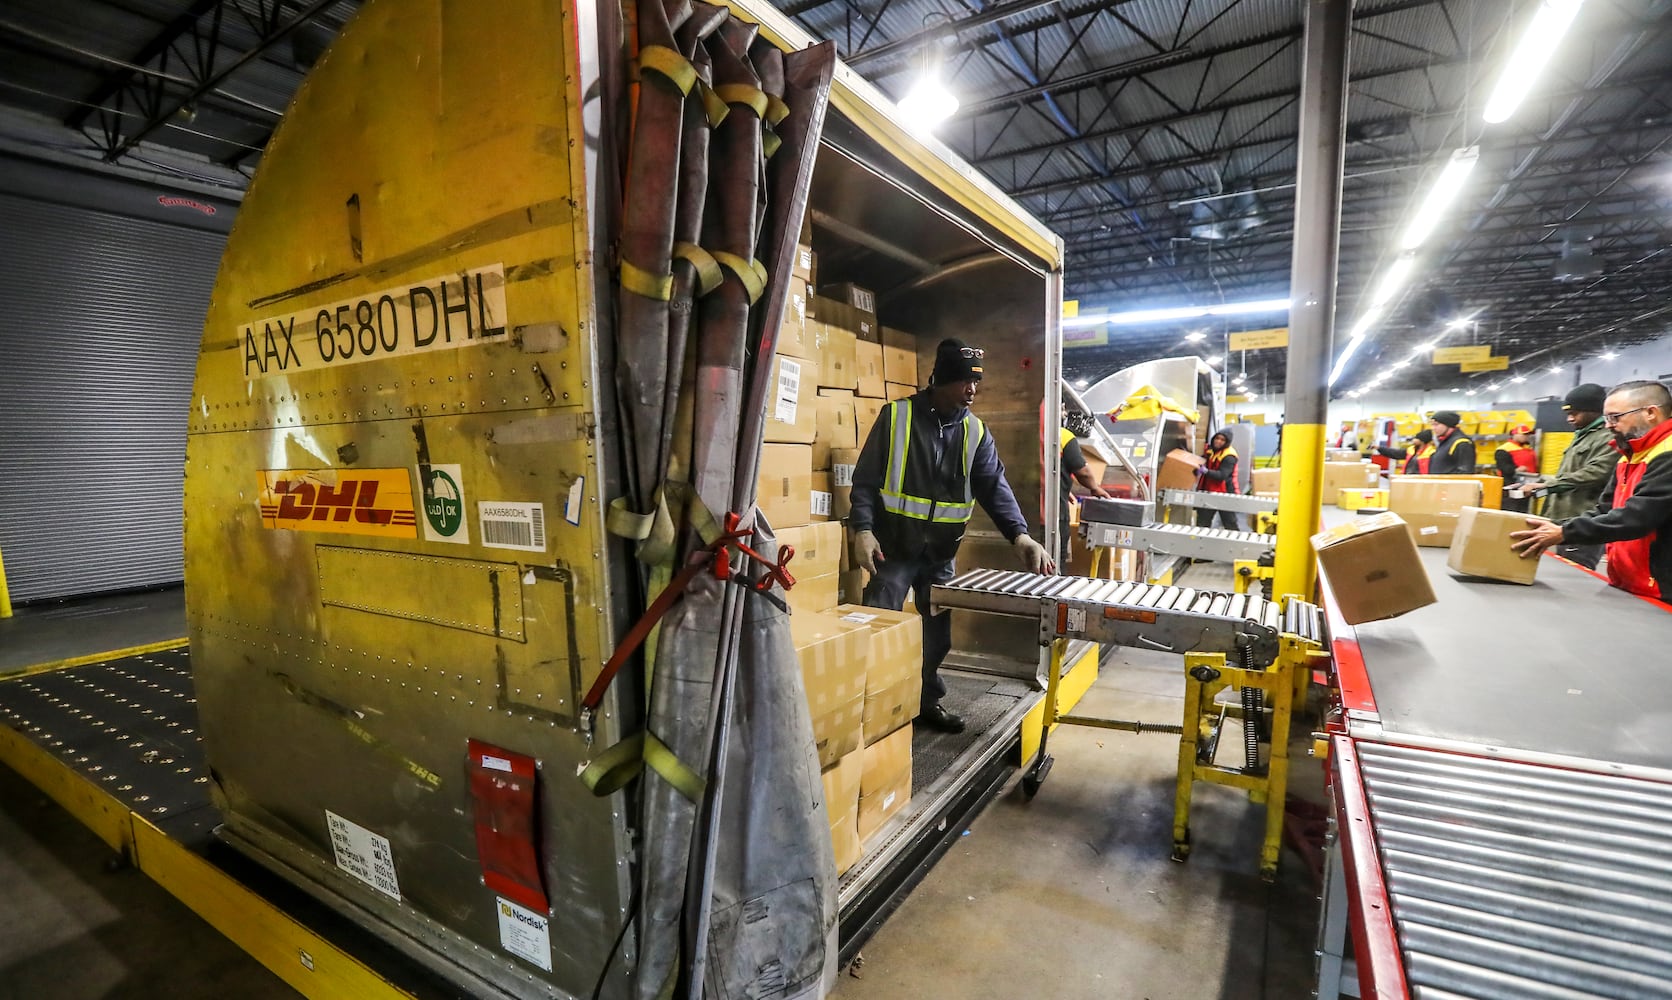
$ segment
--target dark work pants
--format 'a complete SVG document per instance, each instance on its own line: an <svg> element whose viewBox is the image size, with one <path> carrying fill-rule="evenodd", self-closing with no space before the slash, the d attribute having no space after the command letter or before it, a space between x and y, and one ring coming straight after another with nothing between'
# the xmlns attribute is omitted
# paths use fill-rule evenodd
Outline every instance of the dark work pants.
<svg viewBox="0 0 1672 1000"><path fill-rule="evenodd" d="M1222 527L1236 531L1244 531L1239 514L1231 511L1208 509L1204 508L1196 511L1197 526L1204 527L1211 527L1216 514Z"/></svg>
<svg viewBox="0 0 1672 1000"><path fill-rule="evenodd" d="M864 592L865 606L897 611L902 608L905 597L910 591L923 622L922 681L921 706L925 709L938 703L947 691L937 671L952 645L950 612L931 614L931 586L952 580L955 574L954 562L911 561L902 559L883 559L878 561L878 573L872 576Z"/></svg>
<svg viewBox="0 0 1672 1000"><path fill-rule="evenodd" d="M1604 545L1561 544L1554 547L1553 551L1558 555L1588 569L1594 570L1601 558L1604 550Z"/></svg>

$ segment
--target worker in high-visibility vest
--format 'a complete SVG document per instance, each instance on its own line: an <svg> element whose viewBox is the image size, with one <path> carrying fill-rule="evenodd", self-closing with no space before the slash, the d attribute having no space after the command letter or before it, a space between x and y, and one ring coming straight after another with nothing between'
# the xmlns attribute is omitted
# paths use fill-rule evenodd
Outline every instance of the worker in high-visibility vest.
<svg viewBox="0 0 1672 1000"><path fill-rule="evenodd" d="M1236 494L1241 492L1237 483L1237 469L1239 457L1233 446L1228 432L1220 431L1213 435L1203 455L1204 462L1198 471L1197 489L1204 492ZM1197 511L1197 525L1205 527L1211 526L1216 515L1223 527L1235 531L1243 530L1239 515L1232 511L1204 508Z"/></svg>
<svg viewBox="0 0 1672 1000"><path fill-rule="evenodd" d="M1534 429L1528 425L1519 425L1511 429L1509 440L1499 446L1494 455L1495 464L1505 487L1514 487L1523 481L1522 472L1529 478L1538 476L1538 463L1536 453L1531 444ZM1511 496L1507 491L1502 501L1503 509L1516 512L1527 512L1530 498L1524 495Z"/></svg>
<svg viewBox="0 0 1672 1000"><path fill-rule="evenodd" d="M947 690L938 671L952 644L949 613L931 614L930 588L955 576L954 561L976 503L980 504L1031 573L1055 573L1055 564L1043 546L1031 536L987 426L969 411L983 375L983 350L950 338L939 343L929 388L883 407L854 466L849 524L856 562L871 575L863 599L868 606L899 611L909 591L923 620L922 689L919 723L941 732L963 732L964 721L940 703Z"/></svg>
<svg viewBox="0 0 1672 1000"><path fill-rule="evenodd" d="M1433 440L1434 436L1431 430L1425 428L1417 431L1406 448L1395 448L1387 446L1378 446L1376 452L1396 462L1403 462L1402 472L1407 475L1428 474L1430 460L1435 451Z"/></svg>
<svg viewBox="0 0 1672 1000"><path fill-rule="evenodd" d="M1074 483L1079 483L1089 496L1107 498L1111 496L1092 472L1077 440L1085 434L1077 433L1079 426L1063 426L1059 432L1060 464L1058 558L1059 563L1067 562L1069 549L1071 510L1078 501L1072 490ZM1082 414L1070 414L1065 420L1066 424L1077 425L1090 422L1090 418Z"/></svg>

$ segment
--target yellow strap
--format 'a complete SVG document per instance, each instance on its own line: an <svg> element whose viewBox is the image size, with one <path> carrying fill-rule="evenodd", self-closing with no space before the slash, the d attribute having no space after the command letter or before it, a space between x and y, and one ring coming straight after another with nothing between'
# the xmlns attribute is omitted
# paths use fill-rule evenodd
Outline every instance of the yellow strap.
<svg viewBox="0 0 1672 1000"><path fill-rule="evenodd" d="M620 279L622 287L645 298L667 301L671 299L673 282L671 275L658 275L639 267L623 257L620 263Z"/></svg>
<svg viewBox="0 0 1672 1000"><path fill-rule="evenodd" d="M645 732L644 737L644 763L692 802L701 802L706 783L703 778L680 761L669 748L651 733Z"/></svg>
<svg viewBox="0 0 1672 1000"><path fill-rule="evenodd" d="M605 526L607 532L618 537L640 542L649 536L655 519L655 514L639 514L631 510L626 497L621 497L610 502L607 512Z"/></svg>
<svg viewBox="0 0 1672 1000"><path fill-rule="evenodd" d="M668 746L647 731L626 738L600 753L581 771L580 779L598 797L608 796L626 786L647 766L692 802L700 802L706 784L703 778L680 761Z"/></svg>
<svg viewBox="0 0 1672 1000"><path fill-rule="evenodd" d="M790 109L784 101L776 96L768 95L767 111L765 117L768 123L775 126L790 114Z"/></svg>
<svg viewBox="0 0 1672 1000"><path fill-rule="evenodd" d="M638 62L639 68L656 73L669 81L684 95L688 95L692 87L698 80L697 71L688 59L675 50L664 46L648 45L641 49Z"/></svg>
<svg viewBox="0 0 1672 1000"><path fill-rule="evenodd" d="M782 140L771 128L763 126L762 143L764 157L770 159L782 144Z"/></svg>
<svg viewBox="0 0 1672 1000"><path fill-rule="evenodd" d="M722 84L714 88L717 95L728 105L742 105L751 109L759 119L764 119L767 113L769 104L769 95L758 88L747 84L735 83L731 84Z"/></svg>
<svg viewBox="0 0 1672 1000"><path fill-rule="evenodd" d="M720 98L713 88L705 84L699 83L698 92L710 127L716 127L722 123L729 113L729 107L724 100Z"/></svg>
<svg viewBox="0 0 1672 1000"><path fill-rule="evenodd" d="M713 256L724 268L734 274L744 284L751 305L757 301L765 289L766 273L763 265L757 260L746 260L740 256L717 250Z"/></svg>
<svg viewBox="0 0 1672 1000"><path fill-rule="evenodd" d="M706 295L723 281L723 273L718 263L711 254L697 245L678 241L673 248L673 257L687 261L694 267L697 273L697 295Z"/></svg>

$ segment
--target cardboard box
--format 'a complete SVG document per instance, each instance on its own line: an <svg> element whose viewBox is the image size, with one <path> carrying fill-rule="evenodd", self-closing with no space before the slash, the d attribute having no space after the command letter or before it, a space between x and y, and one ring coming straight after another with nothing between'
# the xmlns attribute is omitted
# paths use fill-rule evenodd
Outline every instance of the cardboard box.
<svg viewBox="0 0 1672 1000"><path fill-rule="evenodd" d="M886 382L904 386L917 387L919 380L917 348L919 343L914 335L884 326L880 332L883 351L883 371Z"/></svg>
<svg viewBox="0 0 1672 1000"><path fill-rule="evenodd" d="M870 653L871 636L840 623L834 614L791 615L791 633L803 679L821 767L829 767L861 746L865 665Z"/></svg>
<svg viewBox="0 0 1672 1000"><path fill-rule="evenodd" d="M763 438L766 442L812 444L815 440L818 415L818 400L814 393L816 367L809 362L785 355L775 357L771 386L774 395L769 399Z"/></svg>
<svg viewBox="0 0 1672 1000"><path fill-rule="evenodd" d="M1357 462L1361 460L1361 454L1353 449L1336 449L1332 448L1325 451L1326 462Z"/></svg>
<svg viewBox="0 0 1672 1000"><path fill-rule="evenodd" d="M1276 494L1280 492L1281 474L1280 468L1274 467L1272 468L1256 469L1252 470L1252 483L1253 492L1257 494L1265 493Z"/></svg>
<svg viewBox="0 0 1672 1000"><path fill-rule="evenodd" d="M1412 476L1396 476L1390 481L1388 508L1404 520L1417 544L1426 547L1449 547L1454 539L1460 513L1465 506L1480 506L1481 486L1477 479Z"/></svg>
<svg viewBox="0 0 1672 1000"><path fill-rule="evenodd" d="M830 472L826 471L810 472L808 499L808 523L816 523L840 520L841 515L835 514L834 510ZM811 462L810 445L808 462Z"/></svg>
<svg viewBox="0 0 1672 1000"><path fill-rule="evenodd" d="M856 397L854 402L855 408L855 420L858 438L861 448L868 437L873 426L877 421L888 401L863 397Z"/></svg>
<svg viewBox="0 0 1672 1000"><path fill-rule="evenodd" d="M881 326L876 317L875 295L869 290L851 283L841 283L819 289L820 300L816 307L820 318L832 326L851 331L861 340L873 343L881 343Z"/></svg>
<svg viewBox="0 0 1672 1000"><path fill-rule="evenodd" d="M816 268L816 255L809 245L799 244L795 252L792 267L793 277L800 279L810 287L815 286Z"/></svg>
<svg viewBox="0 0 1672 1000"><path fill-rule="evenodd" d="M910 397L918 391L916 387L912 385L890 382L885 383L885 397L887 402Z"/></svg>
<svg viewBox="0 0 1672 1000"><path fill-rule="evenodd" d="M763 445L757 491L757 505L775 529L794 527L810 523L812 476L810 444L770 443Z"/></svg>
<svg viewBox="0 0 1672 1000"><path fill-rule="evenodd" d="M799 588L801 577L815 577L838 573L841 569L842 553L845 547L845 532L839 523L833 521L777 530L779 544L793 546L795 552L790 564L790 573L797 578Z"/></svg>
<svg viewBox="0 0 1672 1000"><path fill-rule="evenodd" d="M855 605L862 604L864 599L864 590L868 583L869 577L863 569L853 568L843 570L839 573L838 586L838 596L841 605Z"/></svg>
<svg viewBox="0 0 1672 1000"><path fill-rule="evenodd" d="M877 742L914 720L920 708L922 680L922 619L915 611L891 611L843 603L836 610L840 622L848 627L866 629L872 636L870 659L866 669L865 730L867 744Z"/></svg>
<svg viewBox="0 0 1672 1000"><path fill-rule="evenodd" d="M819 324L821 338L819 364L819 384L826 387L850 390L857 389L857 338L853 333L824 322L822 318L814 322Z"/></svg>
<svg viewBox="0 0 1672 1000"><path fill-rule="evenodd" d="M1388 504L1388 494L1386 490L1370 488L1350 488L1340 490L1336 498L1336 506L1344 510L1357 510L1368 507L1386 508Z"/></svg>
<svg viewBox="0 0 1672 1000"><path fill-rule="evenodd" d="M795 586L788 591L784 598L792 616L807 616L831 612L840 604L839 587L839 572L835 571L817 576L805 575L792 564L789 570L796 580ZM828 522L839 529L839 522Z"/></svg>
<svg viewBox="0 0 1672 1000"><path fill-rule="evenodd" d="M810 334L808 325L811 318L809 310L809 297L805 281L792 277L783 320L780 328L776 349L779 354L791 356L800 359L816 359L816 338Z"/></svg>
<svg viewBox="0 0 1672 1000"><path fill-rule="evenodd" d="M1463 575L1528 585L1535 581L1541 558L1522 558L1511 547L1510 532L1526 530L1527 514L1469 506L1460 512L1455 535L1450 547L1447 564L1450 569Z"/></svg>
<svg viewBox="0 0 1672 1000"><path fill-rule="evenodd" d="M862 340L856 343L856 382L857 392L859 396L881 399L885 398L885 380L883 372L883 346Z"/></svg>
<svg viewBox="0 0 1672 1000"><path fill-rule="evenodd" d="M824 802L831 833L835 866L839 876L850 868L863 856L857 823L860 785L863 772L863 751L856 751L845 755L835 764L823 771L821 775L824 795Z"/></svg>
<svg viewBox="0 0 1672 1000"><path fill-rule="evenodd" d="M1205 461L1199 456L1181 449L1175 449L1167 453L1160 467L1156 481L1156 489L1196 490L1199 469Z"/></svg>
<svg viewBox="0 0 1672 1000"><path fill-rule="evenodd" d="M1312 545L1317 554L1320 570L1327 580L1339 611L1349 625L1391 618L1433 603L1436 599L1410 531L1398 514L1387 513L1371 517L1359 517L1311 537Z"/></svg>
<svg viewBox="0 0 1672 1000"><path fill-rule="evenodd" d="M910 800L912 792L911 744L912 728L908 725L863 751L858 816L858 830L862 845L883 827L887 820L903 809Z"/></svg>
<svg viewBox="0 0 1672 1000"><path fill-rule="evenodd" d="M815 404L816 416L812 455L813 467L816 471L830 469L832 449L853 450L859 447L853 392L849 390L820 388Z"/></svg>
<svg viewBox="0 0 1672 1000"><path fill-rule="evenodd" d="M859 449L833 449L831 453L831 472L832 516L839 518L846 518L851 510L851 500L853 472L860 453Z"/></svg>
<svg viewBox="0 0 1672 1000"><path fill-rule="evenodd" d="M1337 497L1342 489L1362 489L1375 486L1375 467L1357 460L1350 462L1328 462L1324 463L1323 482L1323 495L1326 500Z"/></svg>

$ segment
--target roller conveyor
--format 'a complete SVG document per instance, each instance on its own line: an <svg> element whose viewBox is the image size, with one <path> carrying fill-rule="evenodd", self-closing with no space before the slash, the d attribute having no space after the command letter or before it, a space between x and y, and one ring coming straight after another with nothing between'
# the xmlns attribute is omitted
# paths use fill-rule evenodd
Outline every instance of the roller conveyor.
<svg viewBox="0 0 1672 1000"><path fill-rule="evenodd" d="M1012 571L976 570L933 588L932 599L935 610L955 609L1035 619L1039 622L1041 645L1058 638L1071 638L1179 653L1226 653L1259 668L1276 661L1282 633L1316 644L1324 642L1323 620L1316 606L1293 600L1284 607L1258 596L1204 592L1189 588L1073 577L1052 577Z"/></svg>
<svg viewBox="0 0 1672 1000"><path fill-rule="evenodd" d="M1243 494L1219 493L1189 490L1170 489L1161 491L1158 502L1160 506L1189 509L1221 510L1247 514L1276 512L1278 504L1277 499Z"/></svg>
<svg viewBox="0 0 1672 1000"><path fill-rule="evenodd" d="M1239 560L1256 560L1273 552L1274 536L1227 529L1165 523L1153 523L1142 526L1120 525L1095 522L1082 522L1081 529L1088 545L1097 548L1124 548L1159 554L1219 562L1233 562Z"/></svg>

